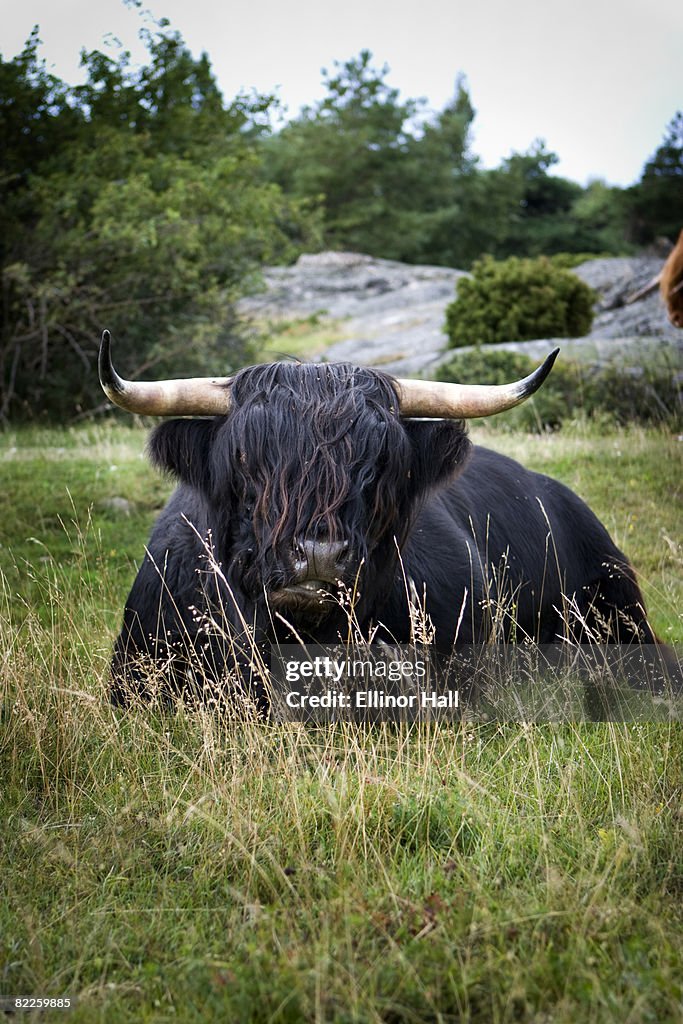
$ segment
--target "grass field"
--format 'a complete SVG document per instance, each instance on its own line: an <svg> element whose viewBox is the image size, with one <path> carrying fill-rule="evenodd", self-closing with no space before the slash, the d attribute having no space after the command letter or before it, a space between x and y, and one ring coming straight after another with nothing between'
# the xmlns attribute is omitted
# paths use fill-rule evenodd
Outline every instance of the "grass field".
<svg viewBox="0 0 683 1024"><path fill-rule="evenodd" d="M0 916L0 994L78 997L69 1021L513 1022L683 1022L683 730L679 724L488 725L309 729L234 721L228 710L114 713L105 699L108 658L125 597L154 517L170 489L143 460L144 429L105 424L71 429L6 432L0 439L0 505L2 720L0 763L0 813L4 824ZM559 434L533 438L478 428L475 438L562 479L586 498L636 565L656 630L670 641L683 641L683 556L680 545L681 441L662 432L597 430L579 424Z"/></svg>

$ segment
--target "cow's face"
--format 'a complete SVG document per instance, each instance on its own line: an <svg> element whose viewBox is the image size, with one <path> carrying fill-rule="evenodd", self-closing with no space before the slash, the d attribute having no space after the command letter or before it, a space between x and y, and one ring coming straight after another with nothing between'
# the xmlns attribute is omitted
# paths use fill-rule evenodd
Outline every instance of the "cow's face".
<svg viewBox="0 0 683 1024"><path fill-rule="evenodd" d="M233 409L227 417L210 420L174 420L157 427L150 442L152 460L201 492L209 506L213 545L232 586L256 604L263 603L295 624L315 623L340 616L339 596L353 595L359 618L392 583L398 555L416 510L426 493L462 468L470 447L461 422L399 420L391 379L377 372L344 365L304 365L281 363L242 370L232 385Z"/></svg>

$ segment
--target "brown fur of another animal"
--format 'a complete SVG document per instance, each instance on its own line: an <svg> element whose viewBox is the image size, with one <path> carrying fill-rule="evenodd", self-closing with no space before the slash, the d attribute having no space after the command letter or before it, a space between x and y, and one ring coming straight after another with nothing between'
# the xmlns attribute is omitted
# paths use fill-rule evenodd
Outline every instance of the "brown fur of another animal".
<svg viewBox="0 0 683 1024"><path fill-rule="evenodd" d="M683 231L682 229L675 247L670 254L662 270L660 277L660 290L667 307L670 321L676 327L683 328Z"/></svg>

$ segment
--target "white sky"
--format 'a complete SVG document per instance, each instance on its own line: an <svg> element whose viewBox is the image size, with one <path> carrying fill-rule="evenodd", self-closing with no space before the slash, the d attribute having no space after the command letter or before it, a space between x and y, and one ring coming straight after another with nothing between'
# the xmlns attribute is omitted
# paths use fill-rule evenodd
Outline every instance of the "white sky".
<svg viewBox="0 0 683 1024"><path fill-rule="evenodd" d="M675 111L683 107L683 0L410 0L338 0L335 5L318 0L151 0L143 5L178 29L195 55L206 49L226 100L242 89L277 90L291 116L323 95L320 69L355 56L364 48L372 50L375 66L390 65L389 84L400 89L402 98L426 97L434 110L452 97L457 72L465 72L475 111L473 149L486 166L495 166L513 150L524 151L539 137L562 158L554 171L581 183L595 177L626 186L639 178L644 162L656 150ZM20 51L34 24L40 24L43 55L53 71L72 85L83 79L78 69L80 48L102 48L106 32L115 33L140 61L145 57L136 39L142 18L119 0L0 0L0 53L7 60Z"/></svg>

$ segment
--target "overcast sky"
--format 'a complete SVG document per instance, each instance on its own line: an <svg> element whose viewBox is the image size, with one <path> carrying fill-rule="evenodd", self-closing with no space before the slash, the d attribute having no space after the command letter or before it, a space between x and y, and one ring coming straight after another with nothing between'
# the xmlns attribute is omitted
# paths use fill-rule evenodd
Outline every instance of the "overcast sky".
<svg viewBox="0 0 683 1024"><path fill-rule="evenodd" d="M438 111L453 94L457 73L465 73L475 110L473 149L486 166L495 166L513 150L524 151L539 137L562 159L554 171L581 183L595 177L626 186L639 177L645 160L655 151L675 110L683 108L683 0L410 0L339 0L335 5L317 0L152 0L144 5L178 29L195 55L206 50L226 100L242 89L277 90L291 116L323 95L320 71L370 48L376 66L390 65L389 83L400 89L402 98L427 97L430 107ZM0 0L0 51L6 60L20 51L34 24L39 24L44 56L53 71L72 85L83 79L78 69L80 48L102 48L106 33L113 33L142 61L145 54L137 42L141 16L118 0Z"/></svg>

